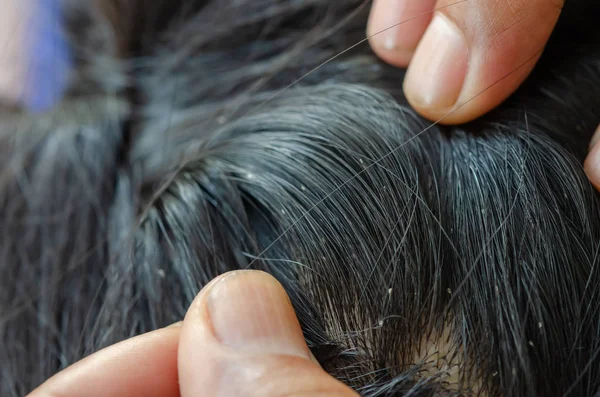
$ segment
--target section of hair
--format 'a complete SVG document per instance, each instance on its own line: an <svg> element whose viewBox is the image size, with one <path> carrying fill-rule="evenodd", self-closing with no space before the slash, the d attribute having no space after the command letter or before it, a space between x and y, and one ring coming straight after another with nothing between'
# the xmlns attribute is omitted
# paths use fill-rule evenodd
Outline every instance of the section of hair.
<svg viewBox="0 0 600 397"><path fill-rule="evenodd" d="M18 108L0 109L0 281L0 396L22 396L54 373L98 348L98 337L93 337L110 325L103 323L101 329L93 327L107 297L106 291L113 281L108 271L119 241L113 230L122 231L118 224L123 208L113 208L116 193L115 182L121 170L123 142L122 125L130 116L130 103L119 95L125 83L125 78L112 55L111 32L98 23L97 17L81 4L79 8L69 8L68 25L76 68L69 74L69 89L65 100L48 112L33 116ZM126 316L126 308L121 308L122 315Z"/></svg>
<svg viewBox="0 0 600 397"><path fill-rule="evenodd" d="M596 197L574 157L539 130L496 125L477 138L461 130L431 129L428 134L415 135L426 126L411 111L379 92L355 86L328 85L296 91L270 104L270 110L226 125L180 168L144 221L141 240L159 251L137 259L137 263L155 263L149 269L161 267L167 276L163 288L173 288L190 300L202 283L221 272L233 268L257 267L274 273L289 290L315 354L325 368L366 395L386 394L475 393L483 390L492 395L550 395L573 387L588 396L597 386L594 355L598 350L597 329L598 300L592 287L599 279L594 265L598 238ZM431 363L414 360L429 349L464 353L458 360L459 374L431 373ZM450 342L439 338L450 328ZM192 132L187 145L194 146ZM460 384L445 384L460 378Z"/></svg>
<svg viewBox="0 0 600 397"><path fill-rule="evenodd" d="M238 268L259 268L274 273L289 293L312 351L325 369L366 396L497 395L592 395L600 390L600 337L597 255L600 232L599 198L587 181L580 166L590 136L600 119L600 35L590 17L599 6L590 1L571 2L536 72L511 100L482 120L459 128L441 127L422 120L406 104L399 89L403 72L379 63L365 45L341 55L282 92L288 84L363 38L368 1L288 0L200 1L187 8L180 2L131 9L143 14L136 29L126 26L130 14L106 16L110 6L125 0L112 0L100 8L72 7L69 27L79 61L67 99L51 113L34 118L13 109L0 126L0 220L3 236L0 245L0 362L0 395L22 395L63 367L106 345L180 320L199 289L219 273ZM85 23L77 23L76 15L86 15Z"/></svg>

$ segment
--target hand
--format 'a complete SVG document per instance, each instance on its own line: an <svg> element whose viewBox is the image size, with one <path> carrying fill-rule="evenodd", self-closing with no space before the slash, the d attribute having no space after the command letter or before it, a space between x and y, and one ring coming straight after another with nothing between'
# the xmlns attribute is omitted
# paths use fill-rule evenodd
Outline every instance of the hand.
<svg viewBox="0 0 600 397"><path fill-rule="evenodd" d="M597 143L600 143L600 125L596 131L590 143L590 151L584 165L585 172L592 183L596 188L596 189L600 190L600 145Z"/></svg>
<svg viewBox="0 0 600 397"><path fill-rule="evenodd" d="M405 97L415 109L426 118L446 124L457 124L470 121L481 116L497 106L515 91L533 69L557 22L564 0L374 0L367 31L372 49L386 62L401 67L408 67L404 83ZM600 189L600 144L600 127L590 145L590 153L585 163L586 173L596 187Z"/></svg>
<svg viewBox="0 0 600 397"><path fill-rule="evenodd" d="M53 396L72 397L112 397L155 396L159 397L236 396L257 396L271 397L289 395L306 396L357 397L356 393L324 372L312 357L303 337L296 315L284 290L272 276L257 271L238 271L221 276L209 283L199 294L190 307L182 323L125 341L94 354L61 372L36 389L29 397L49 397Z"/></svg>
<svg viewBox="0 0 600 397"><path fill-rule="evenodd" d="M424 116L432 120L437 120L445 116L442 122L446 124L456 124L470 121L481 116L502 102L517 89L534 67L558 20L564 0L375 0L368 25L371 47L383 60L397 66L408 68L404 83L405 95L412 106ZM403 21L408 21L379 34L375 34ZM455 112L447 114L456 107Z"/></svg>

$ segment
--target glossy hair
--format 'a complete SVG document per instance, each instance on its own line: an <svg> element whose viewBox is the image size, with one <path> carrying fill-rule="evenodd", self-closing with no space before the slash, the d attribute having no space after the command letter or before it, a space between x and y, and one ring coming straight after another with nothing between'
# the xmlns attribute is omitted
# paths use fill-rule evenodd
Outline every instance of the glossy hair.
<svg viewBox="0 0 600 397"><path fill-rule="evenodd" d="M252 268L269 271L284 285L292 300L311 350L325 369L366 396L448 396L452 395L525 396L592 396L600 391L600 310L598 254L600 239L600 200L581 169L589 140L600 119L600 3L594 0L568 0L558 26L535 71L514 96L481 120L455 128L424 121L408 106L400 89L404 71L380 63L365 44L340 54L364 37L369 1L273 0L166 1L102 0L91 2L64 1L66 26L75 65L65 99L49 112L37 115L16 107L0 106L0 354L0 395L20 396L66 366L107 345L181 320L194 296L210 279L228 270ZM335 58L286 89L289 84L337 54Z"/></svg>

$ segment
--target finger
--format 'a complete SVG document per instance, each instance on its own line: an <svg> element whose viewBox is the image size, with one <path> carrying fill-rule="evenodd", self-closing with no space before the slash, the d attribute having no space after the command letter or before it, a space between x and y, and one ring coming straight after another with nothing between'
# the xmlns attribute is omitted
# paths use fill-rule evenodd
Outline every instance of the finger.
<svg viewBox="0 0 600 397"><path fill-rule="evenodd" d="M442 123L451 124L467 122L482 115L498 105L514 92L532 70L549 38L559 16L563 0L470 0L449 6L454 0L439 0L435 7L442 8L436 12L417 48L406 75L404 83L404 91L411 105L425 117L434 120L444 117Z"/></svg>
<svg viewBox="0 0 600 397"><path fill-rule="evenodd" d="M327 374L313 361L289 299L280 284L272 277L265 273L254 271L241 271L223 275L205 287L192 304L184 320L179 347L179 376L182 397L215 396L253 396L270 397L294 395L303 396L326 396L353 397L357 396L353 391Z"/></svg>
<svg viewBox="0 0 600 397"><path fill-rule="evenodd" d="M33 111L45 111L58 103L67 88L68 76L71 61L66 37L63 28L63 18L60 0L2 0L0 6L0 101L12 105L23 106Z"/></svg>
<svg viewBox="0 0 600 397"><path fill-rule="evenodd" d="M173 397L179 396L179 388L177 376L177 349L180 331L180 326L173 326L136 337L106 348L86 358L54 376L31 393L28 397L136 397L140 396Z"/></svg>
<svg viewBox="0 0 600 397"><path fill-rule="evenodd" d="M373 51L386 62L399 67L407 67L419 42L431 20L436 0L375 0L372 7L367 27L367 33Z"/></svg>
<svg viewBox="0 0 600 397"><path fill-rule="evenodd" d="M591 141L590 146L590 151L588 155L584 164L584 168L587 175L590 180L595 187L600 190L600 127L599 125Z"/></svg>

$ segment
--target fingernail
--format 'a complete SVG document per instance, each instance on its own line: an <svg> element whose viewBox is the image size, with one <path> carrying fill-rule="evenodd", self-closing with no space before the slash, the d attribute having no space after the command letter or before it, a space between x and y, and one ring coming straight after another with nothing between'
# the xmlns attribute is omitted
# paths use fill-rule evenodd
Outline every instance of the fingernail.
<svg viewBox="0 0 600 397"><path fill-rule="evenodd" d="M435 109L450 108L456 103L465 80L468 64L469 51L465 37L455 24L441 14L436 14L417 48L413 59L407 73L404 84L404 88L407 98L414 106Z"/></svg>
<svg viewBox="0 0 600 397"><path fill-rule="evenodd" d="M293 355L310 359L310 352L306 344L293 308L287 295L281 285L271 276L265 273L256 271L242 271L229 274L220 280L211 287L207 301L208 311L215 335L222 344L247 353L264 353Z"/></svg>
<svg viewBox="0 0 600 397"><path fill-rule="evenodd" d="M367 33L374 48L386 54L385 58L393 57L394 64L408 64L427 25L432 17L432 10L434 6L434 0L420 0L416 1L404 0L378 0L373 4L369 20Z"/></svg>
<svg viewBox="0 0 600 397"><path fill-rule="evenodd" d="M589 150L593 149L596 145L600 139L600 127L599 125L591 139L589 147Z"/></svg>

